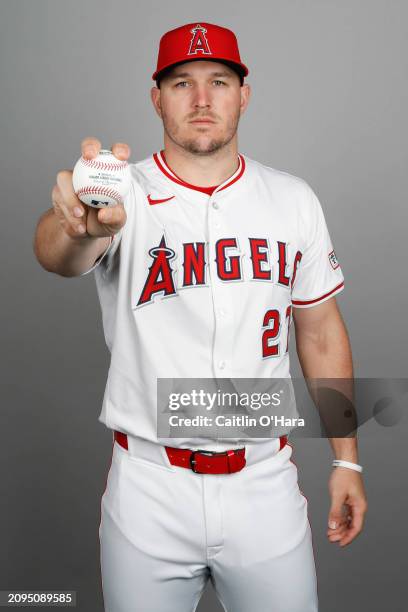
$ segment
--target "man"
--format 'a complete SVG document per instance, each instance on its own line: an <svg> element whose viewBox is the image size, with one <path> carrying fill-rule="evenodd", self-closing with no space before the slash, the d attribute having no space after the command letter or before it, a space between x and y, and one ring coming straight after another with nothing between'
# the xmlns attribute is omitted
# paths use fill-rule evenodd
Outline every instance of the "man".
<svg viewBox="0 0 408 612"><path fill-rule="evenodd" d="M111 352L111 362L100 420L115 432L113 454L106 490L102 498L101 563L105 608L108 612L187 612L195 609L209 577L224 608L230 612L315 612L318 608L315 569L306 500L300 492L287 435L258 439L234 438L157 437L157 379L272 379L289 377L288 337L292 316L295 324L297 350L305 378L352 379L351 345L334 297L343 287L343 276L332 247L320 203L309 185L301 179L268 167L238 153L237 126L250 101L250 86L243 82L249 71L241 61L235 35L228 29L202 22L185 25L166 33L161 40L151 99L164 127L164 149L131 167L132 181L129 197L112 209L88 209L74 195L71 171L59 171L52 195L53 207L40 218L35 239L35 255L46 270L68 277L95 272L107 344ZM355 438L331 438L335 458L343 462L332 471L329 486L331 501L327 534L330 541L346 546L361 532L366 503ZM81 155L94 158L102 145L96 138L85 138ZM118 143L111 148L118 159L129 159L129 145Z"/></svg>

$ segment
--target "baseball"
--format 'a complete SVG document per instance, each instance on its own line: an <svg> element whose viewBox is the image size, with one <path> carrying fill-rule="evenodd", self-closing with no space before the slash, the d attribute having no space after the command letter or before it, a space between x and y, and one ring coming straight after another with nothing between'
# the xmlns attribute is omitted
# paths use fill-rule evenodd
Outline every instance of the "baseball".
<svg viewBox="0 0 408 612"><path fill-rule="evenodd" d="M110 150L101 150L97 157L89 160L82 157L77 161L74 168L72 177L74 190L79 199L85 204L97 208L103 208L113 206L118 203L122 203L130 188L130 171L127 161L122 161L115 157Z"/></svg>

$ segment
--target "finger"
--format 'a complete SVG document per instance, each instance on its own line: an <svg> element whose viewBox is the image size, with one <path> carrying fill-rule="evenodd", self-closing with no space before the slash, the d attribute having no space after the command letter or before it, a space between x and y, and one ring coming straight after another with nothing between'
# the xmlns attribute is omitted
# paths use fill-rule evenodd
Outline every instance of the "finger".
<svg viewBox="0 0 408 612"><path fill-rule="evenodd" d="M82 156L86 159L92 159L98 155L101 148L101 142L97 138L93 137L88 137L83 139L81 143L81 152Z"/></svg>
<svg viewBox="0 0 408 612"><path fill-rule="evenodd" d="M350 525L344 537L340 542L342 546L346 545L352 541L361 532L363 528L364 518L364 512L359 509L353 508L353 514L351 520Z"/></svg>
<svg viewBox="0 0 408 612"><path fill-rule="evenodd" d="M112 152L115 156L116 157L121 160L126 160L129 158L131 151L129 146L125 143L114 143L111 148Z"/></svg>
<svg viewBox="0 0 408 612"><path fill-rule="evenodd" d="M63 170L57 173L57 184L61 192L62 199L67 207L70 211L73 216L78 216L82 216L84 212L84 206L75 193L73 186L72 177L72 171L68 170ZM82 215L78 213L74 215L74 209L76 208L81 211Z"/></svg>
<svg viewBox="0 0 408 612"><path fill-rule="evenodd" d="M353 528L353 529L348 530L344 537L339 541L339 545L342 547L347 545L349 544L361 533L362 529Z"/></svg>
<svg viewBox="0 0 408 612"><path fill-rule="evenodd" d="M334 535L343 530L349 527L349 522L343 517L344 518L340 521L335 529L333 529L329 527L327 530L327 534L330 535Z"/></svg>
<svg viewBox="0 0 408 612"><path fill-rule="evenodd" d="M329 529L335 529L341 524L344 519L343 507L344 499L343 495L338 497L332 497L332 502L328 518L328 525Z"/></svg>
<svg viewBox="0 0 408 612"><path fill-rule="evenodd" d="M348 523L347 521L343 521L336 529L330 529L330 527L327 531L327 535L329 536L338 534L344 532L344 530L348 528Z"/></svg>
<svg viewBox="0 0 408 612"><path fill-rule="evenodd" d="M334 533L328 533L328 538L330 542L338 541L342 539L346 536L347 532L348 531L346 526L345 526Z"/></svg>
<svg viewBox="0 0 408 612"><path fill-rule="evenodd" d="M72 183L72 173L69 171L61 171L57 176L57 185L54 186L52 193L52 200L54 208L60 220L65 221L72 230L74 235L86 234L86 219L87 215L84 207L82 203L77 197L73 190Z"/></svg>
<svg viewBox="0 0 408 612"><path fill-rule="evenodd" d="M111 229L116 231L120 229L124 224L126 220L126 213L123 204L116 204L115 206L98 210L98 219L99 223L106 225Z"/></svg>
<svg viewBox="0 0 408 612"><path fill-rule="evenodd" d="M336 537L329 538L330 543L333 543L340 542L341 538L341 536L334 536Z"/></svg>
<svg viewBox="0 0 408 612"><path fill-rule="evenodd" d="M53 187L51 195L51 198L53 203L57 201L61 196L61 192L57 184L56 183Z"/></svg>
<svg viewBox="0 0 408 612"><path fill-rule="evenodd" d="M86 234L86 222L81 222L81 220L74 220L71 216L68 209L67 209L62 200L60 200L54 196L53 199L53 205L54 211L64 230L70 237L78 237Z"/></svg>

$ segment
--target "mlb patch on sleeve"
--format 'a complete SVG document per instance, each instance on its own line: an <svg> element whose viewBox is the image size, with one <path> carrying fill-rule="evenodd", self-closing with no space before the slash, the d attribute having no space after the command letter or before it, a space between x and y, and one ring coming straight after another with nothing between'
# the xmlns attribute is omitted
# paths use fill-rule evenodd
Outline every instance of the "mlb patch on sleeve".
<svg viewBox="0 0 408 612"><path fill-rule="evenodd" d="M339 263L336 256L335 252L333 249L328 255L329 260L331 265L334 270L338 268L340 264Z"/></svg>

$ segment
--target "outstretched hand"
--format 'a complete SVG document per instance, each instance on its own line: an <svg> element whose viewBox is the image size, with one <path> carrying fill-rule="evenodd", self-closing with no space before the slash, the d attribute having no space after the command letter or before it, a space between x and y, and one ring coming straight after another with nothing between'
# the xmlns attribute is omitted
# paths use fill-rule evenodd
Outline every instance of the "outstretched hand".
<svg viewBox="0 0 408 612"><path fill-rule="evenodd" d="M126 214L123 203L119 203L109 208L93 208L83 204L75 194L72 181L72 170L63 170L57 173L57 179L52 191L52 201L55 213L59 220L65 232L72 238L79 239L89 236L102 237L115 235L124 225L126 221ZM90 137L83 140L81 144L81 154L86 159L93 159L98 155L102 145L98 139ZM130 155L130 147L125 143L115 143L111 149L113 154L120 160L127 160Z"/></svg>

